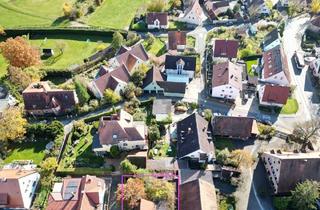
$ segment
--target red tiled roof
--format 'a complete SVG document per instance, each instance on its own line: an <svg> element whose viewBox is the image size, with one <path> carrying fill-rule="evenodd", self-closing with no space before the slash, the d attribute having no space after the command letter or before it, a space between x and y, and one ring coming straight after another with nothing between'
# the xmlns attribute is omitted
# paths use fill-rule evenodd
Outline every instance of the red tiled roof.
<svg viewBox="0 0 320 210"><path fill-rule="evenodd" d="M178 31L169 31L168 33L168 37L169 49L172 50L176 50L178 45L186 45L186 32Z"/></svg>
<svg viewBox="0 0 320 210"><path fill-rule="evenodd" d="M286 102L289 97L290 92L290 88L289 87L270 85L265 85L265 87L263 93L262 100L263 102L272 103L282 104L286 104Z"/></svg>
<svg viewBox="0 0 320 210"><path fill-rule="evenodd" d="M154 24L154 21L158 19L160 23L160 25L167 25L168 23L168 13L164 12L150 12L152 13L147 13L147 24L151 24L150 25Z"/></svg>
<svg viewBox="0 0 320 210"><path fill-rule="evenodd" d="M149 58L143 46L140 43L135 45L132 48L127 50L128 51L120 50L119 52L121 51L125 53L119 54L116 57L116 58L120 65L122 64L126 65L126 66L130 73L136 62L137 59L139 59L145 62L146 60L147 62Z"/></svg>
<svg viewBox="0 0 320 210"><path fill-rule="evenodd" d="M235 40L215 40L214 49L214 57L219 57L236 58L237 56L238 48L239 46L239 42Z"/></svg>

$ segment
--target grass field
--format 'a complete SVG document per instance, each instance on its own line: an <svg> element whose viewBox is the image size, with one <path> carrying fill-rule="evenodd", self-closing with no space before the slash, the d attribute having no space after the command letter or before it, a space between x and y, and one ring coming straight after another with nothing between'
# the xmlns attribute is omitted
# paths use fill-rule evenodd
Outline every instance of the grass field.
<svg viewBox="0 0 320 210"><path fill-rule="evenodd" d="M108 27L118 29L127 29L129 26L138 8L141 8L142 6L147 4L150 0L104 0L103 5L98 8L97 9L93 14L88 17L88 19L87 23L92 26L104 27Z"/></svg>
<svg viewBox="0 0 320 210"><path fill-rule="evenodd" d="M1 54L0 55L0 78L6 74L7 70L6 69L8 64L7 63Z"/></svg>
<svg viewBox="0 0 320 210"><path fill-rule="evenodd" d="M247 62L246 60L246 65L247 73L248 75L253 77L257 75L257 73L252 70L252 65L257 65L258 63L258 61L256 60L248 60Z"/></svg>
<svg viewBox="0 0 320 210"><path fill-rule="evenodd" d="M0 12L1 16L0 21L0 25L6 27L29 26L35 26L44 25L48 26L53 25L57 25L61 24L60 20L63 13L62 8L64 2L68 2L72 3L75 0L0 0Z"/></svg>
<svg viewBox="0 0 320 210"><path fill-rule="evenodd" d="M7 157L4 161L5 163L9 163L15 160L33 160L33 163L38 164L44 159L45 155L44 150L45 152L45 147L48 142L44 141L39 141L37 142L29 142L15 143L11 145L10 145L9 149L10 149L9 155Z"/></svg>
<svg viewBox="0 0 320 210"><path fill-rule="evenodd" d="M298 111L299 107L298 103L296 99L289 98L287 101L287 102L282 108L280 114L294 114Z"/></svg>
<svg viewBox="0 0 320 210"><path fill-rule="evenodd" d="M69 37L65 37L62 39L58 37L50 36L52 37L39 39L30 40L30 42L33 46L41 48L49 48L54 49L55 55L48 59L43 61L44 65L51 68L58 69L68 68L72 65L77 64L83 64L83 59L88 57L96 52L99 45L108 46L111 40L111 39L103 37L88 37L87 42L85 37L81 40L80 36ZM62 43L65 46L62 55L60 52L58 45Z"/></svg>

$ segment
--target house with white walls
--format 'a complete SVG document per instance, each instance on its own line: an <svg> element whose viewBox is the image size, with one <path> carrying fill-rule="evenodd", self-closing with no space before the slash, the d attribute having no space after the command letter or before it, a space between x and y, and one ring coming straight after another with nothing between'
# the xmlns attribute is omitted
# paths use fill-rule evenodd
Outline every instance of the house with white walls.
<svg viewBox="0 0 320 210"><path fill-rule="evenodd" d="M214 154L214 146L212 140L211 132L209 128L209 122L207 121L201 116L196 112L183 119L177 123L177 157L180 159L186 159L197 162L202 163L209 162L213 161L215 157Z"/></svg>
<svg viewBox="0 0 320 210"><path fill-rule="evenodd" d="M242 74L243 68L240 66L229 61L221 63L214 65L213 64L212 84L212 88L211 93L212 97L219 98L227 99L230 100L234 100L240 96L240 93L242 89Z"/></svg>
<svg viewBox="0 0 320 210"><path fill-rule="evenodd" d="M267 83L275 84L283 86L289 86L290 84L290 76L288 66L287 58L285 54L281 45L279 45L263 53L263 56L261 62L262 69L261 76L261 80Z"/></svg>
<svg viewBox="0 0 320 210"><path fill-rule="evenodd" d="M189 6L179 18L178 21L183 22L190 24L197 25L201 25L207 18L203 11L203 10L198 0L193 0L193 1Z"/></svg>
<svg viewBox="0 0 320 210"><path fill-rule="evenodd" d="M101 117L99 124L98 132L98 136L94 139L93 144L93 151L98 155L102 155L106 153L106 152L110 152L110 148L114 145L118 146L119 149L123 151L128 151L136 149L145 150L148 148L147 133L147 128L144 122L137 121L133 121L133 116L121 109L117 114Z"/></svg>
<svg viewBox="0 0 320 210"><path fill-rule="evenodd" d="M297 184L302 182L308 180L320 181L320 153L318 152L305 153L293 152L288 152L271 150L270 152L265 152L260 156L263 162L267 173L268 179L271 185L274 194L289 194L295 188Z"/></svg>
<svg viewBox="0 0 320 210"><path fill-rule="evenodd" d="M0 209L30 209L32 205L32 202L34 198L36 189L40 180L40 175L36 169L36 165L29 164L25 165L20 165L17 163L13 163L4 166L3 169L0 169Z"/></svg>
<svg viewBox="0 0 320 210"><path fill-rule="evenodd" d="M147 13L146 18L148 29L167 29L169 26L168 17L168 13L164 12L149 12L151 13Z"/></svg>

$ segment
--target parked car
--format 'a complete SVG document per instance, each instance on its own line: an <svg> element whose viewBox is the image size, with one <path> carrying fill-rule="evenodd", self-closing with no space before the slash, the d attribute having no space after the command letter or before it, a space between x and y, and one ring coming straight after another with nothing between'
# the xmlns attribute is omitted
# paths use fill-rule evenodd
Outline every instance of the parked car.
<svg viewBox="0 0 320 210"><path fill-rule="evenodd" d="M305 53L301 52L295 51L294 56L293 54L294 58L294 59L296 63L297 68L300 70L301 70L305 67L304 54Z"/></svg>

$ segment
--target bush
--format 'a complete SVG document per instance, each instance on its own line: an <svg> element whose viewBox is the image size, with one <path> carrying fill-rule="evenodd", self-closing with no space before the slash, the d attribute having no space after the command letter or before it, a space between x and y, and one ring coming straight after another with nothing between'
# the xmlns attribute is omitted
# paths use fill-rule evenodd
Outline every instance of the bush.
<svg viewBox="0 0 320 210"><path fill-rule="evenodd" d="M273 204L276 210L287 210L289 206L290 200L291 202L291 197L274 197L273 200Z"/></svg>
<svg viewBox="0 0 320 210"><path fill-rule="evenodd" d="M110 149L110 155L114 158L118 158L120 156L121 152L118 146L116 145L112 145Z"/></svg>
<svg viewBox="0 0 320 210"><path fill-rule="evenodd" d="M80 105L82 105L86 103L90 98L90 96L88 92L86 87L78 80L76 79L74 83L75 83L75 85L77 96L79 100Z"/></svg>

